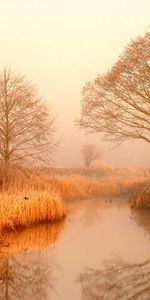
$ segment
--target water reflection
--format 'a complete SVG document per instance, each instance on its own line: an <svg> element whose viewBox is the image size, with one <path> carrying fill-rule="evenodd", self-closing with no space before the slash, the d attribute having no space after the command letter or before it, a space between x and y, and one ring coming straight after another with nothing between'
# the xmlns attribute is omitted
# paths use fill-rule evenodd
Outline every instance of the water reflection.
<svg viewBox="0 0 150 300"><path fill-rule="evenodd" d="M32 251L38 249L48 249L50 245L54 244L60 237L64 229L64 225L65 223L63 220L62 222L58 222L51 224L41 224L34 226L29 227L22 230L12 231L5 233L2 237L0 248L0 255L4 254L9 255L16 254L20 252L28 250Z"/></svg>
<svg viewBox="0 0 150 300"><path fill-rule="evenodd" d="M81 200L77 200L73 202L69 203L69 211L68 209L69 215L70 215L74 217L77 216L79 216L81 221L83 224L84 225L88 227L95 225L101 216L101 211L102 213L103 209L108 209L112 206L110 202L111 201L104 200L106 201L102 201L102 199L82 199L82 202ZM116 207L116 204L115 205Z"/></svg>
<svg viewBox="0 0 150 300"><path fill-rule="evenodd" d="M0 248L0 299L9 300L44 300L64 300L68 299L75 300L79 299L86 300L99 300L97 299L110 300L149 299L150 289L150 239L148 238L150 233L150 213L142 211L132 211L132 216L129 206L123 201L110 203L98 200L89 199L85 200L72 202L68 205L68 215L64 231L64 222L51 225L47 224L35 226L15 232L10 232L4 235Z"/></svg>
<svg viewBox="0 0 150 300"><path fill-rule="evenodd" d="M29 258L25 260L21 260L17 257L5 257L1 259L0 264L0 299L10 300L11 299L26 299L24 300L31 299L47 299L47 293L50 292L50 288L53 286L53 282L50 281L50 277L51 273L46 262L43 262L43 258L38 256L38 252L36 255L28 257ZM49 285L49 290L48 288Z"/></svg>
<svg viewBox="0 0 150 300"><path fill-rule="evenodd" d="M104 262L99 269L90 268L85 271L81 272L78 280L81 285L82 295L81 300L97 300L101 299L110 300L130 300L128 299L143 300L150 299L150 258L141 263L128 263L118 258L119 259L109 260ZM133 221L139 228L142 227L146 236L150 237L150 211L144 210L131 210L130 217Z"/></svg>
<svg viewBox="0 0 150 300"><path fill-rule="evenodd" d="M64 228L64 223L60 222L52 225L50 224L46 224L33 227L17 232L10 232L6 234L0 249L0 299L7 300L15 299L16 300L25 300L34 299L38 300L51 299L51 294L54 289L55 278L54 277L54 272L56 265L53 255L49 253L46 249L49 249L50 245L54 244L59 237L61 233Z"/></svg>
<svg viewBox="0 0 150 300"><path fill-rule="evenodd" d="M141 300L150 299L149 294L150 296L150 259L142 263L134 264L128 264L120 260L112 261L105 263L102 269L90 269L80 275L79 280L81 284L82 292L82 300L96 300L100 299L111 300L127 300L132 299Z"/></svg>
<svg viewBox="0 0 150 300"><path fill-rule="evenodd" d="M150 210L132 210L131 213L131 217L136 223L136 224L144 229L144 231L149 237L150 239Z"/></svg>

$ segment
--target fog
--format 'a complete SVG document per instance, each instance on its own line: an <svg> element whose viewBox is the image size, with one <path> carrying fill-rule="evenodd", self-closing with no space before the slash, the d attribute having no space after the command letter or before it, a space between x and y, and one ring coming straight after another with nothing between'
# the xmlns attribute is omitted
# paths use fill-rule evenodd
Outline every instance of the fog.
<svg viewBox="0 0 150 300"><path fill-rule="evenodd" d="M2 0L0 4L0 17L1 21L0 32L0 66L9 65L21 73L26 75L32 82L37 84L40 93L47 102L51 105L53 113L57 115L57 134L62 140L60 148L55 159L56 166L62 166L73 167L82 165L81 147L85 143L93 143L102 149L104 160L112 164L123 165L133 164L134 165L150 165L149 150L148 144L133 141L125 143L119 147L102 141L102 135L94 134L89 136L74 126L74 122L80 115L80 108L81 90L86 81L95 78L97 74L105 72L116 60L130 40L135 38L149 29L149 22L150 0L78 0L57 0L53 1L49 0L28 0L24 1L14 0Z"/></svg>

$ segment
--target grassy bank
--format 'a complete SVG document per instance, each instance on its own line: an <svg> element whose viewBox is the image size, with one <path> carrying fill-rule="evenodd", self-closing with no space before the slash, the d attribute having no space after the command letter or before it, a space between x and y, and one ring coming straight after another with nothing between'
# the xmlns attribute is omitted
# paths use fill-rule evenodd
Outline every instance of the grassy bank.
<svg viewBox="0 0 150 300"><path fill-rule="evenodd" d="M14 168L10 173L9 183L0 181L2 183L0 186L1 191L0 194L0 230L8 228L14 228L22 226L27 226L31 224L47 221L61 220L65 216L66 212L63 200L73 200L86 197L101 197L105 200L106 199L115 197L119 195L125 195L134 194L140 184L141 185L148 179L145 177L146 171L142 169L135 170L127 169L113 169L93 170L79 169L75 170L61 169L44 169L36 168L28 169Z"/></svg>
<svg viewBox="0 0 150 300"><path fill-rule="evenodd" d="M22 193L15 194L3 192L0 195L0 229L1 231L5 229L11 228L13 229L17 227L26 226L36 223L47 221L62 220L66 213L64 204L60 196L52 191L51 193L44 191L40 192L36 191L28 193L28 197L24 196L26 194Z"/></svg>

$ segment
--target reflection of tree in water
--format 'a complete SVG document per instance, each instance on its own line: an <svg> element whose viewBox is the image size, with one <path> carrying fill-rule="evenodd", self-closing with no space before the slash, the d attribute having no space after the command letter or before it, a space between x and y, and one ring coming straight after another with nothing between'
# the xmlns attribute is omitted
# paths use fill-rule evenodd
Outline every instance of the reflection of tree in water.
<svg viewBox="0 0 150 300"><path fill-rule="evenodd" d="M47 294L53 286L54 283L52 275L48 265L44 262L42 256L41 258L38 252L36 254L32 255L26 260L21 260L16 257L6 257L1 259L0 266L0 299L10 300L11 299L15 299L19 300L20 299L24 300L33 299L39 300L43 299L47 299L48 295ZM49 291L48 289L49 286Z"/></svg>
<svg viewBox="0 0 150 300"><path fill-rule="evenodd" d="M101 270L91 270L91 269L84 273L80 275L79 280L81 284L82 290L82 299L89 300L130 300L146 300L150 299L150 260L148 260L143 263L135 264L129 264L119 261L111 262L107 262Z"/></svg>
<svg viewBox="0 0 150 300"><path fill-rule="evenodd" d="M0 299L9 300L13 299L14 300L28 300L30 299L35 300L39 300L50 299L50 295L54 287L54 272L55 262L52 255L47 251L40 251L47 248L55 242L59 237L61 232L64 227L64 223L58 223L52 225L48 224L36 226L31 228L20 231L18 234L14 232L9 232L6 236L4 241L4 245L0 248L1 252L0 257Z"/></svg>
<svg viewBox="0 0 150 300"><path fill-rule="evenodd" d="M81 274L79 278L79 282L81 283L82 291L82 299L89 300L97 300L101 299L106 300L150 300L150 259L142 263L134 264L129 264L119 260L111 261L105 263L101 269L95 270L90 269L86 272ZM130 217L140 226L144 229L144 231L150 235L150 211L132 210Z"/></svg>

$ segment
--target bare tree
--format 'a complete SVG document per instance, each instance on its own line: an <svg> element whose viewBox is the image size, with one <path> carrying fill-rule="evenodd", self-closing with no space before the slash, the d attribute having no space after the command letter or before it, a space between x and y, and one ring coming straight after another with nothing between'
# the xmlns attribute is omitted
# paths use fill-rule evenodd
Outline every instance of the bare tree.
<svg viewBox="0 0 150 300"><path fill-rule="evenodd" d="M84 145L83 145L82 149L82 153L84 161L85 166L88 168L91 166L91 163L99 158L100 158L101 154L101 151L99 150L97 150L96 146L92 144L86 144Z"/></svg>
<svg viewBox="0 0 150 300"><path fill-rule="evenodd" d="M128 139L139 139L150 143L150 33L146 33L143 37L139 37L128 45L123 53L113 67L104 75L98 75L96 79L91 82L87 82L82 92L83 97L81 103L82 110L81 114L81 118L78 124L81 128L89 129L94 132L103 132L105 140L114 141L120 143Z"/></svg>
<svg viewBox="0 0 150 300"><path fill-rule="evenodd" d="M6 67L0 74L0 156L1 160L4 164L6 173L8 173L10 163L13 163L25 161L42 161L46 162L51 159L57 144L54 140L55 124L55 118L51 114L47 106L43 102L41 98L39 97L37 88L28 82L26 78Z"/></svg>

